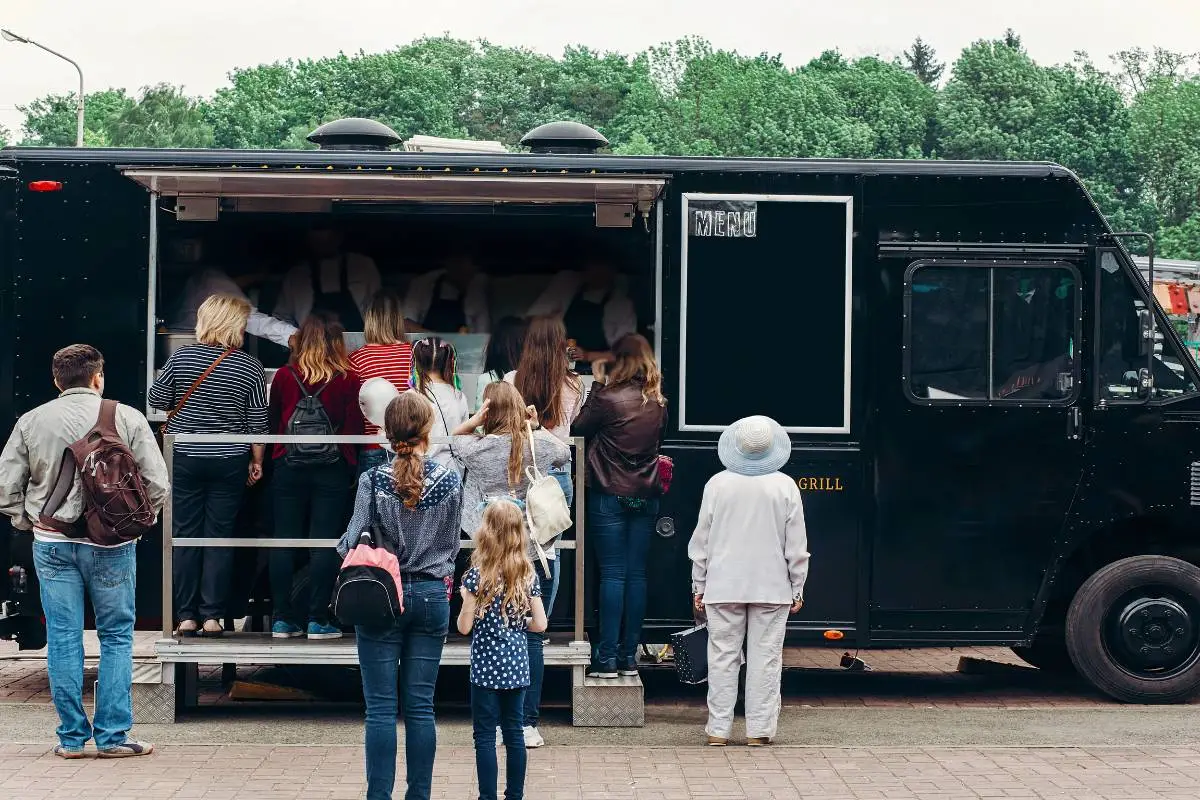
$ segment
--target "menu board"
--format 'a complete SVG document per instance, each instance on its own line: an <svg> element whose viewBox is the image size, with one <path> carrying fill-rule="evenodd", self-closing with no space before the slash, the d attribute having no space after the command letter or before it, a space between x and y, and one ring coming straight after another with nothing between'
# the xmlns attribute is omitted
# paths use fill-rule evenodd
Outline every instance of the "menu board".
<svg viewBox="0 0 1200 800"><path fill-rule="evenodd" d="M681 404L681 429L711 430L723 428L743 416L766 414L794 431L843 433L849 430L849 347L847 333L850 310L849 197L791 199L787 196L686 196L681 301L683 396Z"/></svg>

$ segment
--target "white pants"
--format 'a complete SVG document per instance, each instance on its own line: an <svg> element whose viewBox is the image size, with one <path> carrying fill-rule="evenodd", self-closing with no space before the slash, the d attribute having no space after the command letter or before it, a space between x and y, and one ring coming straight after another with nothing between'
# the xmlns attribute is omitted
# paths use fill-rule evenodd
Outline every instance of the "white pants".
<svg viewBox="0 0 1200 800"><path fill-rule="evenodd" d="M706 731L710 736L730 738L738 692L739 672L743 662L742 649L746 642L746 734L748 738L775 738L781 703L782 652L789 610L788 605L742 604L707 604L708 630L708 701L709 715Z"/></svg>

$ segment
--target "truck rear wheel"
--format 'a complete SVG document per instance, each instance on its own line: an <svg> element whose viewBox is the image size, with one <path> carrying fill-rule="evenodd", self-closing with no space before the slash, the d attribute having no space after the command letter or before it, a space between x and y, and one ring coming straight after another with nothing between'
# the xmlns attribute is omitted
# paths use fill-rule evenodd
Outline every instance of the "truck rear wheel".
<svg viewBox="0 0 1200 800"><path fill-rule="evenodd" d="M1181 701L1200 691L1200 569L1186 561L1164 556L1136 556L1111 563L1089 577L1073 598L1066 619L1066 645L1071 659L1080 675L1099 690L1119 700L1134 703L1168 703Z"/></svg>

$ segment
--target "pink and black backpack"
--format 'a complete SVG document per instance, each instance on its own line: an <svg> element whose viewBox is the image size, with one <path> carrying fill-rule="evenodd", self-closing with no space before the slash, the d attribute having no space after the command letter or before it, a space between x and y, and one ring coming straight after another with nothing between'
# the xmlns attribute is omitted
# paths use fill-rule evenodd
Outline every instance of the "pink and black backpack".
<svg viewBox="0 0 1200 800"><path fill-rule="evenodd" d="M376 474L372 470L370 512L367 529L362 532L357 543L348 553L341 566L334 589L332 607L335 615L345 626L386 627L397 621L403 612L402 582L398 557L389 546L377 523L376 502Z"/></svg>

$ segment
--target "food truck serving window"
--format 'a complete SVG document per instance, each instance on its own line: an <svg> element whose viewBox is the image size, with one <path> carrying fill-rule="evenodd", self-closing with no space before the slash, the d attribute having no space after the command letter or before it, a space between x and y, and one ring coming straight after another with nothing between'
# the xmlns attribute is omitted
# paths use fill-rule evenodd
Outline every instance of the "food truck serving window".
<svg viewBox="0 0 1200 800"><path fill-rule="evenodd" d="M719 431L743 416L767 414L793 433L849 434L850 430L850 369L852 198L847 196L684 194L682 209L679 430Z"/></svg>
<svg viewBox="0 0 1200 800"><path fill-rule="evenodd" d="M1078 271L1068 264L991 264L920 262L908 268L905 287L905 386L910 398L920 403L1008 402L1056 404L1070 402L1079 394L1080 284Z"/></svg>

